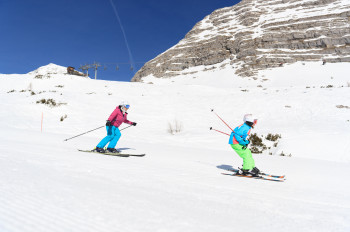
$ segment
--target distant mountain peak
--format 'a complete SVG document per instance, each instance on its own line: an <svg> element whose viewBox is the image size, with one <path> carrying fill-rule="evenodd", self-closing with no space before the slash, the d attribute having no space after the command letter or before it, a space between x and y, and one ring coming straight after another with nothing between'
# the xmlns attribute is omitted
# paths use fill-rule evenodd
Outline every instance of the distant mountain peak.
<svg viewBox="0 0 350 232"><path fill-rule="evenodd" d="M29 74L39 75L56 74L63 74L67 73L67 67L62 66L51 63L47 64L49 65L42 66L35 70L28 73Z"/></svg>
<svg viewBox="0 0 350 232"><path fill-rule="evenodd" d="M53 75L67 75L80 76L87 77L84 73L80 72L71 67L66 67L54 64L55 63L48 63L50 64L40 67L37 69L28 73L28 74L33 75L37 75L41 76L50 77ZM69 70L68 72L68 68L69 68L72 68L74 69L70 69Z"/></svg>

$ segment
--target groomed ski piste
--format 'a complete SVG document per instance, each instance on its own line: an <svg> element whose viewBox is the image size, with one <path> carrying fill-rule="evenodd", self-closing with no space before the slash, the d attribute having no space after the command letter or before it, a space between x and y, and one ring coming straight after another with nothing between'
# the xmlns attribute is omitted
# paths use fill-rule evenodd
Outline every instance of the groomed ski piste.
<svg viewBox="0 0 350 232"><path fill-rule="evenodd" d="M234 70L227 69L197 73L195 78L184 76L168 79L145 78L144 83L134 83L98 80L64 74L65 68L51 64L29 74L0 74L0 232L82 232L141 231L145 232L166 231L230 232L235 231L350 231L350 183L349 179L350 143L350 88L349 63L327 64L305 62L289 65L259 73L258 79L234 77ZM214 109L232 128L242 123L243 114L252 113L259 121L253 132L264 137L269 133L282 135L276 147L270 144L263 153L253 155L258 168L269 174L286 175L286 182L277 182L221 175L225 170L240 167L243 162L228 144L228 136L209 130L210 126L230 134L229 129L210 110ZM145 157L115 157L77 151L91 149L107 134L103 128L70 140L66 139L104 125L107 117L123 99L129 101L130 105L128 120L137 122L137 126L125 129L117 147L126 153L146 153ZM53 99L57 105L39 104L43 99ZM169 123L174 130L171 134Z"/></svg>

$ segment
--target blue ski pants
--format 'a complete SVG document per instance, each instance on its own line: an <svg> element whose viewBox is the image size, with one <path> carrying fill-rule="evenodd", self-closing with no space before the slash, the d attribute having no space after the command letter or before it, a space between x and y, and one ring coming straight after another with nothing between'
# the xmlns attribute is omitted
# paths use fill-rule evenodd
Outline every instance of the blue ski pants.
<svg viewBox="0 0 350 232"><path fill-rule="evenodd" d="M116 145L121 136L121 132L120 132L119 128L118 128L114 126L106 126L107 134L107 136L100 141L96 147L103 148L109 143L108 147L106 148L115 148Z"/></svg>

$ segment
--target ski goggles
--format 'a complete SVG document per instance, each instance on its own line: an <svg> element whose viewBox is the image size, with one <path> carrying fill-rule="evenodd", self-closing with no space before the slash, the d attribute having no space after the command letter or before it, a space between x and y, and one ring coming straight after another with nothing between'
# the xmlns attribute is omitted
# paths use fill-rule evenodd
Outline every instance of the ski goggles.
<svg viewBox="0 0 350 232"><path fill-rule="evenodd" d="M129 109L130 105L125 105L124 107L127 109Z"/></svg>

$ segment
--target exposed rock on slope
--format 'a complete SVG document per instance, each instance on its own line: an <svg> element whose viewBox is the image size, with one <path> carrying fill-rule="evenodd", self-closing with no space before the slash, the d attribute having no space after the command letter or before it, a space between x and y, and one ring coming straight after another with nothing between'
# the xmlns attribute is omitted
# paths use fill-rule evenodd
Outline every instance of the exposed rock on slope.
<svg viewBox="0 0 350 232"><path fill-rule="evenodd" d="M350 0L243 0L235 6L219 9L214 12L196 24L190 32L179 43L145 64L133 77L131 81L141 81L143 77L150 75L160 78L166 78L180 75L193 74L197 73L190 68L204 65L203 71L231 66L235 69L235 73L240 76L254 76L258 70L277 66L298 61L350 62Z"/></svg>

